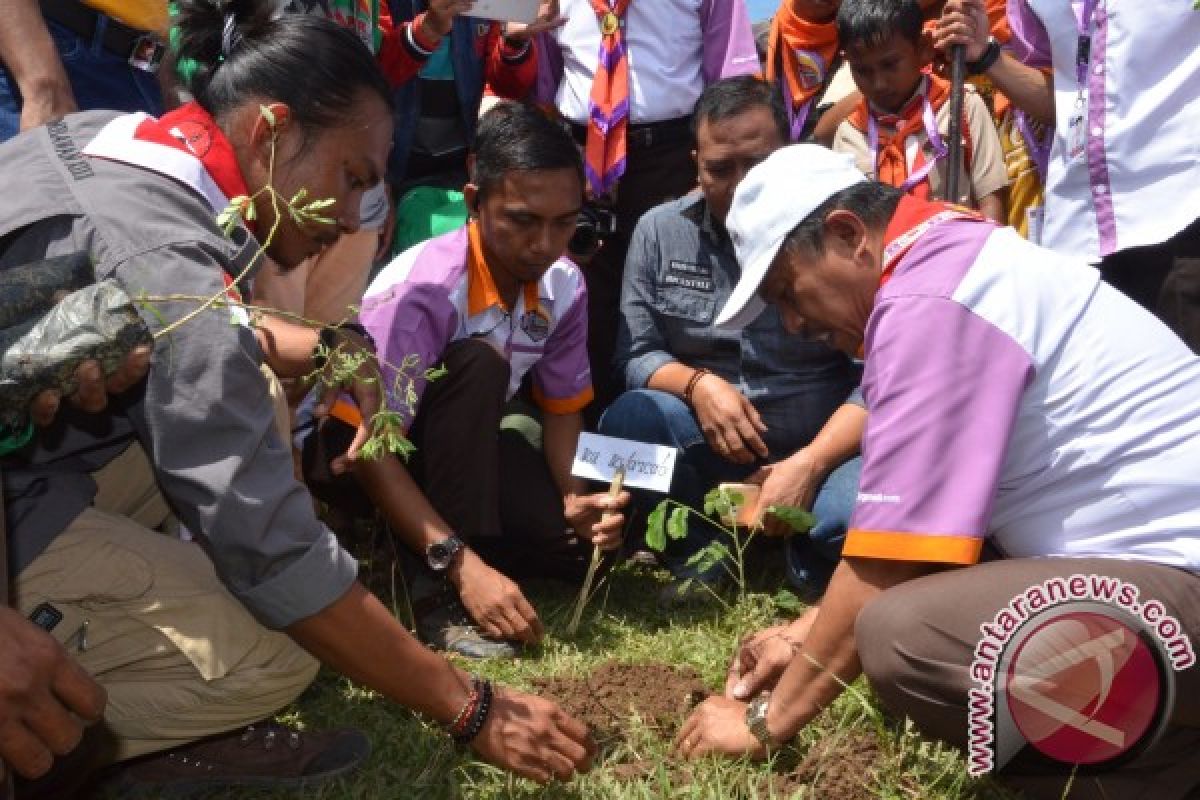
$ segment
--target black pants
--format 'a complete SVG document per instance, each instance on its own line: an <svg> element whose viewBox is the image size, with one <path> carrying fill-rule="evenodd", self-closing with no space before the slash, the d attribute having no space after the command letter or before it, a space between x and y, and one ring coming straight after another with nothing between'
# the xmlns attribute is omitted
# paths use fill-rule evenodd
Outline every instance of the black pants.
<svg viewBox="0 0 1200 800"><path fill-rule="evenodd" d="M589 315L588 348L595 394L595 399L585 414L592 429L604 410L624 388L623 377L615 374L614 358L621 288L626 257L632 233L638 221L651 208L684 195L696 187L697 175L690 144L684 141L673 141L641 148L631 147L627 155L627 168L618 185L616 203L617 233L606 238L603 246L584 271L588 292L588 311Z"/></svg>
<svg viewBox="0 0 1200 800"><path fill-rule="evenodd" d="M1200 352L1200 219L1165 243L1126 249L1105 257L1099 268L1106 281L1158 316L1196 352Z"/></svg>
<svg viewBox="0 0 1200 800"><path fill-rule="evenodd" d="M581 583L591 552L566 524L561 496L540 450L518 431L499 429L506 410L510 366L486 341L464 340L451 344L441 356L447 373L427 386L408 436L418 450L407 467L435 510L457 535L490 565L514 579L552 578ZM350 513L371 503L353 479L331 478L328 473L328 462L348 448L354 432L348 424L329 418L306 443L304 456L305 476L316 495Z"/></svg>

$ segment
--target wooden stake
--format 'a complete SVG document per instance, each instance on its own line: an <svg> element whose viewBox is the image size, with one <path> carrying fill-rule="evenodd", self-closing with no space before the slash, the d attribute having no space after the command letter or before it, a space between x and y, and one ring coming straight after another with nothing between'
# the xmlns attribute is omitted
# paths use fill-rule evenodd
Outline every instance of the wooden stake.
<svg viewBox="0 0 1200 800"><path fill-rule="evenodd" d="M594 546L591 559L585 579L567 630L567 636L574 636L578 629L584 609L590 596L592 585L603 557L602 552L598 546ZM615 501L622 491L626 471L622 468L618 468L609 487L608 496L611 500ZM604 520L609 517L610 512L606 510L603 515Z"/></svg>

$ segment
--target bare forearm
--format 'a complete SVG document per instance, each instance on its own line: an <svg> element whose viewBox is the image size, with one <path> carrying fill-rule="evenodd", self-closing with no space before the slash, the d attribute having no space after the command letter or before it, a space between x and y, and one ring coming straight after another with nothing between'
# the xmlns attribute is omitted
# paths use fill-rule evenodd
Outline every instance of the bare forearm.
<svg viewBox="0 0 1200 800"><path fill-rule="evenodd" d="M932 571L932 567L926 564L864 559L842 560L835 572L815 620L798 653L781 678L772 695L768 726L778 740L790 739L839 696L845 686L857 678L861 671L854 634L855 623L862 610L885 589Z"/></svg>
<svg viewBox="0 0 1200 800"><path fill-rule="evenodd" d="M572 476L571 471L580 433L583 428L583 418L581 412L563 415L546 413L543 420L543 452L552 477L564 497L585 492L586 488L584 482Z"/></svg>
<svg viewBox="0 0 1200 800"><path fill-rule="evenodd" d="M470 689L465 677L448 662L418 643L375 597L356 582L343 597L319 613L292 625L286 630L293 639L326 665L355 681L373 689L396 702L442 723L451 721L466 702Z"/></svg>
<svg viewBox="0 0 1200 800"><path fill-rule="evenodd" d="M65 103L73 110L74 102L71 87L54 43L35 0L0 0L0 60L12 75L26 103L38 102L46 104L48 110L57 103Z"/></svg>
<svg viewBox="0 0 1200 800"><path fill-rule="evenodd" d="M398 538L415 553L423 554L428 545L441 540L454 533L430 503L407 469L395 456L387 455L378 460L360 462L355 469L355 473L366 492Z"/></svg>
<svg viewBox="0 0 1200 800"><path fill-rule="evenodd" d="M654 372L647 383L647 388L669 393L681 398L684 396L687 385L695 373L695 369L679 362L673 362L664 365Z"/></svg>
<svg viewBox="0 0 1200 800"><path fill-rule="evenodd" d="M1039 70L1025 65L1007 53L1003 53L987 74L996 88L1007 96L1017 108L1021 109L1033 118L1045 124L1053 126L1056 118L1054 95L1053 78Z"/></svg>
<svg viewBox="0 0 1200 800"><path fill-rule="evenodd" d="M823 472L827 473L842 463L858 454L867 419L867 412L865 408L853 403L844 403L832 415L807 448L817 467Z"/></svg>
<svg viewBox="0 0 1200 800"><path fill-rule="evenodd" d="M318 331L311 327L294 323L271 314L261 314L255 323L257 335L266 363L279 376L285 378L300 378L309 375L315 368L313 357L318 340Z"/></svg>
<svg viewBox="0 0 1200 800"><path fill-rule="evenodd" d="M1007 219L1005 211L1004 191L999 191L986 196L980 200L979 207L980 213L985 217L1001 225L1007 224Z"/></svg>

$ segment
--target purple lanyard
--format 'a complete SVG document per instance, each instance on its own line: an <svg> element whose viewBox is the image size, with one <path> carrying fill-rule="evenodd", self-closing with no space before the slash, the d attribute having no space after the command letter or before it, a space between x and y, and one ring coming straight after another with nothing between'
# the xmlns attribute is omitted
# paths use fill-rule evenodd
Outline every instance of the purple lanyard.
<svg viewBox="0 0 1200 800"><path fill-rule="evenodd" d="M784 99L791 130L791 142L799 142L811 109L815 100L815 96L808 101L798 110L794 110L793 96L789 81L786 74L780 74Z"/></svg>
<svg viewBox="0 0 1200 800"><path fill-rule="evenodd" d="M1038 172L1040 180L1044 183L1046 179L1050 154L1053 142L1053 136L1047 133L1045 142L1037 136L1025 112L1018 109L1013 109L1013 116L1015 124L1025 141L1027 150Z"/></svg>
<svg viewBox="0 0 1200 800"><path fill-rule="evenodd" d="M933 149L933 157L927 161L898 188L905 192L910 191L924 180L940 160L948 156L948 148L943 140L937 127L935 114L926 92L922 95L923 105L922 117L926 134ZM868 113L868 138L870 157L875 179L878 180L878 156L879 138L878 125L874 114ZM900 144L902 155L907 163L907 156L904 150L903 140Z"/></svg>
<svg viewBox="0 0 1200 800"><path fill-rule="evenodd" d="M1087 76L1087 69L1090 62L1092 38L1091 31L1092 19L1099 0L1084 0L1081 15L1077 21L1078 29L1078 34L1076 56L1076 69L1078 88L1081 93L1084 89Z"/></svg>

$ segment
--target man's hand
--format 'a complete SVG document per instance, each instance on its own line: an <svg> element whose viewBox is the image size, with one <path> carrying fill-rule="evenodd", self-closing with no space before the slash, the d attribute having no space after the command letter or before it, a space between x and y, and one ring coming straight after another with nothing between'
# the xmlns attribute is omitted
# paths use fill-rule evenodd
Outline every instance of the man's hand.
<svg viewBox="0 0 1200 800"><path fill-rule="evenodd" d="M748 478L746 482L762 485L758 505L754 512L754 518L762 520L764 532L769 536L789 536L793 531L789 525L772 515L767 515L766 510L772 506L788 506L809 509L818 488L825 475L807 449L801 449L788 458L762 468Z"/></svg>
<svg viewBox="0 0 1200 800"><path fill-rule="evenodd" d="M728 670L725 688L725 696L731 699L747 701L763 691L772 691L786 669L797 654L801 645L817 616L818 607L811 607L798 619L790 624L770 627L749 636L740 643Z"/></svg>
<svg viewBox="0 0 1200 800"><path fill-rule="evenodd" d="M534 644L540 642L544 632L539 617L516 583L484 562L472 550L464 549L460 559L449 571L449 578L457 590L464 606L474 621L486 636Z"/></svg>
<svg viewBox="0 0 1200 800"><path fill-rule="evenodd" d="M550 701L497 686L491 711L482 730L471 746L486 761L543 784L553 780L568 781L577 773L590 770L595 748L584 725L571 717Z"/></svg>
<svg viewBox="0 0 1200 800"><path fill-rule="evenodd" d="M704 701L692 714L682 727L675 741L675 749L685 759L696 759L713 752L731 755L748 755L756 759L766 758L767 753L762 744L747 727L745 720L747 703L723 697L713 696Z"/></svg>
<svg viewBox="0 0 1200 800"><path fill-rule="evenodd" d="M516 22L507 22L505 30L505 38L512 40L527 40L536 36L541 33L559 28L566 23L567 17L560 14L559 4L558 0L541 0L537 17L533 23L528 24Z"/></svg>
<svg viewBox="0 0 1200 800"><path fill-rule="evenodd" d="M20 117L20 131L26 131L40 126L78 110L70 85L63 73L61 81L50 81L32 95L24 94Z"/></svg>
<svg viewBox="0 0 1200 800"><path fill-rule="evenodd" d="M361 415L361 423L346 453L332 460L330 467L333 474L341 474L351 469L361 450L371 435L374 417L382 407L381 373L372 345L356 332L345 329L337 329L338 343L334 352L327 354L327 362L324 371L326 388L319 404L314 412L318 417L326 414L336 401L338 393L344 389L350 392ZM358 361L358 366L352 377L336 376L340 362L343 366L347 361Z"/></svg>
<svg viewBox="0 0 1200 800"><path fill-rule="evenodd" d="M702 430L709 444L717 454L734 463L747 464L754 462L755 458L768 458L768 449L760 436L768 430L757 411L746 397L725 380L714 374L705 374L694 384L692 398L693 406Z"/></svg>
<svg viewBox="0 0 1200 800"><path fill-rule="evenodd" d="M430 0L428 7L422 19L422 32L426 39L439 40L451 32L455 17L469 13L474 4L474 0Z"/></svg>
<svg viewBox="0 0 1200 800"><path fill-rule="evenodd" d="M976 61L984 55L990 35L990 25L984 0L947 0L934 32L934 46L944 53L949 53L951 47L960 44L965 45L965 56L968 61Z"/></svg>
<svg viewBox="0 0 1200 800"><path fill-rule="evenodd" d="M148 372L152 350L151 346L139 346L130 352L121 366L112 374L106 377L99 363L93 360L83 362L75 369L74 378L78 388L67 398L70 403L81 410L94 413L106 408L109 394L119 394L131 388L143 379ZM37 394L30 407L30 417L36 425L44 427L51 424L61 405L61 393L56 390L47 390Z"/></svg>
<svg viewBox="0 0 1200 800"><path fill-rule="evenodd" d="M43 775L51 768L55 756L65 755L77 746L82 736L84 725L100 720L106 703L105 691L80 667L52 637L10 609L0 608L0 759L25 778L34 779Z"/></svg>
<svg viewBox="0 0 1200 800"><path fill-rule="evenodd" d="M605 551L615 550L622 544L622 533L625 521L624 515L617 510L626 507L631 500L630 493L622 491L614 500L606 493L599 493L584 495L570 495L564 499L564 513L566 520L578 535Z"/></svg>

